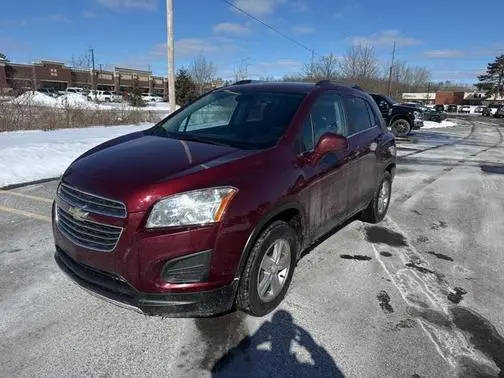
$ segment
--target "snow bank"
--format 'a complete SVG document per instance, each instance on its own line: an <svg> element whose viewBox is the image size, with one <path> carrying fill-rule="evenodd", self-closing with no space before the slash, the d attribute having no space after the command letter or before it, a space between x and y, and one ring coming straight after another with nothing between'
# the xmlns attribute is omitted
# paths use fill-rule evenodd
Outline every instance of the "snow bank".
<svg viewBox="0 0 504 378"><path fill-rule="evenodd" d="M421 128L423 129L440 128L457 126L457 123L447 120L443 120L442 122L438 123L439 122L429 121L424 121L424 126Z"/></svg>
<svg viewBox="0 0 504 378"><path fill-rule="evenodd" d="M75 93L68 93L57 98L57 104L62 107L76 107L83 108L81 107L89 108L93 107L93 103L89 102L83 95Z"/></svg>
<svg viewBox="0 0 504 378"><path fill-rule="evenodd" d="M119 136L148 128L152 124L137 124L139 125L115 126L103 126L75 129L64 129L46 132L42 131L28 131L6 132L0 133L0 187L12 184L53 177L60 176L73 160L86 151L95 146L108 140Z"/></svg>
<svg viewBox="0 0 504 378"><path fill-rule="evenodd" d="M28 91L12 100L13 103L23 105L49 106L57 106L58 103L56 99L52 97L36 91Z"/></svg>

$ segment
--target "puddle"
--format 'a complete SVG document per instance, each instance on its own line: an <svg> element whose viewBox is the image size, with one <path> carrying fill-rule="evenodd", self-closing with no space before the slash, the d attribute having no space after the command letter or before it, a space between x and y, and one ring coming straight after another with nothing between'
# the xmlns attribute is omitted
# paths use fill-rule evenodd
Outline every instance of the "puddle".
<svg viewBox="0 0 504 378"><path fill-rule="evenodd" d="M385 251L381 251L380 254L381 256L386 257L391 257L392 255L392 253Z"/></svg>
<svg viewBox="0 0 504 378"><path fill-rule="evenodd" d="M339 256L341 257L339 258L346 259L350 259L363 261L367 261L372 259L371 257L363 255L351 255L343 254Z"/></svg>
<svg viewBox="0 0 504 378"><path fill-rule="evenodd" d="M453 292L450 292L447 297L452 303L458 304L463 298L463 294L464 296L467 292L466 290L460 287L455 287Z"/></svg>
<svg viewBox="0 0 504 378"><path fill-rule="evenodd" d="M386 291L382 290L377 296L378 301L380 306L384 313L389 314L387 313L392 313L394 312L393 308L390 304L391 297L390 299L390 297Z"/></svg>
<svg viewBox="0 0 504 378"><path fill-rule="evenodd" d="M439 253L437 253L433 251L428 251L427 253L432 255L440 259L453 262L454 261L453 258L450 257L446 255Z"/></svg>
<svg viewBox="0 0 504 378"><path fill-rule="evenodd" d="M500 335L496 329L487 319L467 308L455 306L451 308L450 311L452 315L454 324L462 331L470 335L469 339L472 345L488 357L491 358L500 370L499 377L504 377L504 338Z"/></svg>
<svg viewBox="0 0 504 378"><path fill-rule="evenodd" d="M369 242L374 243L381 243L386 244L393 247L403 247L407 246L406 238L401 234L380 226L367 226L366 229L366 238Z"/></svg>

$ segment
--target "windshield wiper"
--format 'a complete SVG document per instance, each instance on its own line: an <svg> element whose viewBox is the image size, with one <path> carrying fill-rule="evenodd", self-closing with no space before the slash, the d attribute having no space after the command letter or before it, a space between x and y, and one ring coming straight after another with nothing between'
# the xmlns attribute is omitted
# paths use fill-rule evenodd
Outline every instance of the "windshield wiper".
<svg viewBox="0 0 504 378"><path fill-rule="evenodd" d="M229 146L229 144L211 139L205 138L203 136L203 138L197 135L188 133L175 133L174 136L178 139L186 140L191 141L216 145L225 146Z"/></svg>

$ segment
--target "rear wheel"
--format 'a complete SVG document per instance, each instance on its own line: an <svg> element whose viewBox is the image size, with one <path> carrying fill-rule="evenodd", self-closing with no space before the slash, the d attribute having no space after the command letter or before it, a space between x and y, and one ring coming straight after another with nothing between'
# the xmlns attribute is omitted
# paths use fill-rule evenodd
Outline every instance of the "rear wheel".
<svg viewBox="0 0 504 378"><path fill-rule="evenodd" d="M285 296L291 281L296 262L298 244L295 231L286 223L282 221L276 221L266 228L260 235L251 251L241 278L236 300L236 307L254 316L263 316L275 309Z"/></svg>
<svg viewBox="0 0 504 378"><path fill-rule="evenodd" d="M394 135L400 137L406 137L410 132L412 127L411 127L410 123L407 119L401 118L402 119L397 119L391 123L391 130Z"/></svg>
<svg viewBox="0 0 504 378"><path fill-rule="evenodd" d="M392 177L389 172L385 172L383 176L382 180L375 193L372 200L368 206L361 214L361 218L364 222L373 223L377 223L381 221L385 217L390 203L392 182Z"/></svg>

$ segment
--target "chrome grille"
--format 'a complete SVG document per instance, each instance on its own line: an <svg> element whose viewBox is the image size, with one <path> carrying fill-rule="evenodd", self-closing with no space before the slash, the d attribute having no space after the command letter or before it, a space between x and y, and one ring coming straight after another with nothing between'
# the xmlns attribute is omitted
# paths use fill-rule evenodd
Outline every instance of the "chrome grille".
<svg viewBox="0 0 504 378"><path fill-rule="evenodd" d="M90 212L103 215L123 218L126 217L126 207L122 202L108 199L79 190L62 183L58 189L58 197L60 198L69 204Z"/></svg>
<svg viewBox="0 0 504 378"><path fill-rule="evenodd" d="M72 215L59 207L57 208L57 224L59 231L75 244L86 248L102 252L111 252L116 246L122 232L122 228L94 222L87 220L75 220Z"/></svg>

